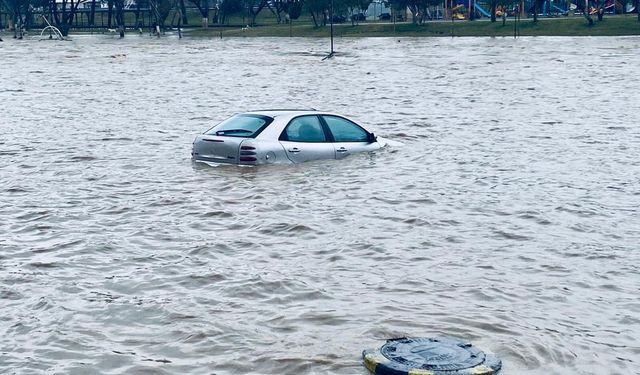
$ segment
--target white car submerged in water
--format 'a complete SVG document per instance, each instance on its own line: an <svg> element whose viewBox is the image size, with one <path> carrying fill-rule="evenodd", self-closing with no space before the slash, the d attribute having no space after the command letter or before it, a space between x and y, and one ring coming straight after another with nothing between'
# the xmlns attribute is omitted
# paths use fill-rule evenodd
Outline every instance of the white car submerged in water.
<svg viewBox="0 0 640 375"><path fill-rule="evenodd" d="M371 132L343 116L312 110L281 110L266 110L246 112L234 115L200 135L193 142L192 159L200 162L252 165L278 163L298 163L311 160L326 159L340 159L354 153L378 150L386 144L386 140L377 137Z"/></svg>

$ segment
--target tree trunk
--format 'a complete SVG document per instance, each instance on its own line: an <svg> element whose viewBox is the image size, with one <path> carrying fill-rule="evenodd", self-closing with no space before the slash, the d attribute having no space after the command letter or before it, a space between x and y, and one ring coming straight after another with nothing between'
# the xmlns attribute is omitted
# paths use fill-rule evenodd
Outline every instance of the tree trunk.
<svg viewBox="0 0 640 375"><path fill-rule="evenodd" d="M136 1L135 20L135 24L137 28L141 29L140 21L140 17L141 9L140 0ZM140 31L141 33L141 30Z"/></svg>
<svg viewBox="0 0 640 375"><path fill-rule="evenodd" d="M64 24L60 25L59 29L63 37L67 37L69 33L70 27L70 25L66 23L62 23Z"/></svg>
<svg viewBox="0 0 640 375"><path fill-rule="evenodd" d="M124 13L124 0L120 0L117 4L116 9L116 22L118 27L120 38L124 38L125 34Z"/></svg>
<svg viewBox="0 0 640 375"><path fill-rule="evenodd" d="M30 6L26 8L25 13L25 26L26 30L28 30L30 29L32 25L31 26L32 21L31 6Z"/></svg>
<svg viewBox="0 0 640 375"><path fill-rule="evenodd" d="M583 14L588 23L588 26L592 26L594 23L593 19L591 17L587 8L585 8L586 4L581 0L577 0L576 3L577 10L581 11Z"/></svg>
<svg viewBox="0 0 640 375"><path fill-rule="evenodd" d="M410 12L411 10L412 16L412 22L413 24L417 24L418 19L418 9L414 7L409 7Z"/></svg>
<svg viewBox="0 0 640 375"><path fill-rule="evenodd" d="M603 8L605 7L604 0L599 0L598 3L598 9L597 7L598 12L597 15L598 21L602 21L603 20L604 12L605 9ZM614 5L615 7L615 4Z"/></svg>
<svg viewBox="0 0 640 375"><path fill-rule="evenodd" d="M203 6L204 12L202 13L203 17L204 24L203 25L204 28L208 28L209 18L209 2L208 0L204 0L204 2Z"/></svg>
<svg viewBox="0 0 640 375"><path fill-rule="evenodd" d="M191 1L198 9L202 17L202 28L208 28L209 18L209 4L208 0L204 0L202 5L201 5L199 0L191 0ZM218 14L214 15L214 19L217 20L217 15Z"/></svg>
<svg viewBox="0 0 640 375"><path fill-rule="evenodd" d="M17 8L14 8L13 17L13 21L14 39L17 39L18 37L18 23L17 18L18 20L17 13Z"/></svg>
<svg viewBox="0 0 640 375"><path fill-rule="evenodd" d="M109 0L108 3L108 17L107 28L111 28L112 26L112 21L113 5L114 5L112 0Z"/></svg>
<svg viewBox="0 0 640 375"><path fill-rule="evenodd" d="M90 26L94 26L95 24L95 14L96 4L96 0L92 0L91 3L91 5L89 17L89 24Z"/></svg>
<svg viewBox="0 0 640 375"><path fill-rule="evenodd" d="M182 24L187 25L188 25L188 21L187 17L186 8L184 0L180 0L180 9L182 17Z"/></svg>
<svg viewBox="0 0 640 375"><path fill-rule="evenodd" d="M283 21L282 15L283 9L283 4L281 1L277 1L273 3L273 7L270 1L269 0L266 4L267 7L272 13L276 18L277 24L281 24Z"/></svg>

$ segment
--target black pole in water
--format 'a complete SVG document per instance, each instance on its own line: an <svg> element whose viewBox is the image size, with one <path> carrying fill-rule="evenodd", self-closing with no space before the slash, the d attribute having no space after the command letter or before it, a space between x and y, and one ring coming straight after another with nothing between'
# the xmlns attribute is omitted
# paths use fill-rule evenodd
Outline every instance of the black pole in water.
<svg viewBox="0 0 640 375"><path fill-rule="evenodd" d="M453 39L454 35L454 14L452 10L450 15L451 17L451 36Z"/></svg>
<svg viewBox="0 0 640 375"><path fill-rule="evenodd" d="M514 14L514 40L517 36L517 14Z"/></svg>
<svg viewBox="0 0 640 375"><path fill-rule="evenodd" d="M333 30L333 0L331 0L330 11L330 16L331 42L331 46L330 55L333 56L334 52L334 47L333 36L334 31Z"/></svg>
<svg viewBox="0 0 640 375"><path fill-rule="evenodd" d="M519 29L521 18L521 13L524 6L524 4L522 1L521 4L523 6L519 6L519 11L517 15L517 37L520 37L520 27Z"/></svg>
<svg viewBox="0 0 640 375"><path fill-rule="evenodd" d="M327 59L331 58L334 56L333 35L333 0L331 0L330 7L330 53L322 59L323 61Z"/></svg>

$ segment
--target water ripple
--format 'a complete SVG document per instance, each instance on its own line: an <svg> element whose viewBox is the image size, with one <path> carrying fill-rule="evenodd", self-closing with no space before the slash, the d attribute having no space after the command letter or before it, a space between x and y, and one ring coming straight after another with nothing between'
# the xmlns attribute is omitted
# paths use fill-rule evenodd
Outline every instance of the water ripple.
<svg viewBox="0 0 640 375"><path fill-rule="evenodd" d="M0 47L7 69L1 69L0 209L0 373L66 373L367 374L359 358L362 349L381 345L385 338L412 335L458 335L504 359L504 374L634 373L640 360L639 278L640 139L636 77L640 59L640 38L403 38L339 39L336 46L345 53L322 63L327 41L316 39L193 39L128 37L123 40L102 36L78 36L66 43L6 40ZM343 113L406 145L336 161L252 168L194 165L189 160L193 137L238 110L283 106L309 106Z"/></svg>

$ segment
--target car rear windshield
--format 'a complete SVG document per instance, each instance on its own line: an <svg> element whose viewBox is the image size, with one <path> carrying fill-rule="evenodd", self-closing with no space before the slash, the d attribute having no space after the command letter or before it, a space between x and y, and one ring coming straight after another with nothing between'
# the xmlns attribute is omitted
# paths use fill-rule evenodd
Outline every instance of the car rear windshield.
<svg viewBox="0 0 640 375"><path fill-rule="evenodd" d="M273 118L267 116L250 114L239 114L231 117L210 129L204 134L211 135L226 136L233 137L254 138L273 121Z"/></svg>

